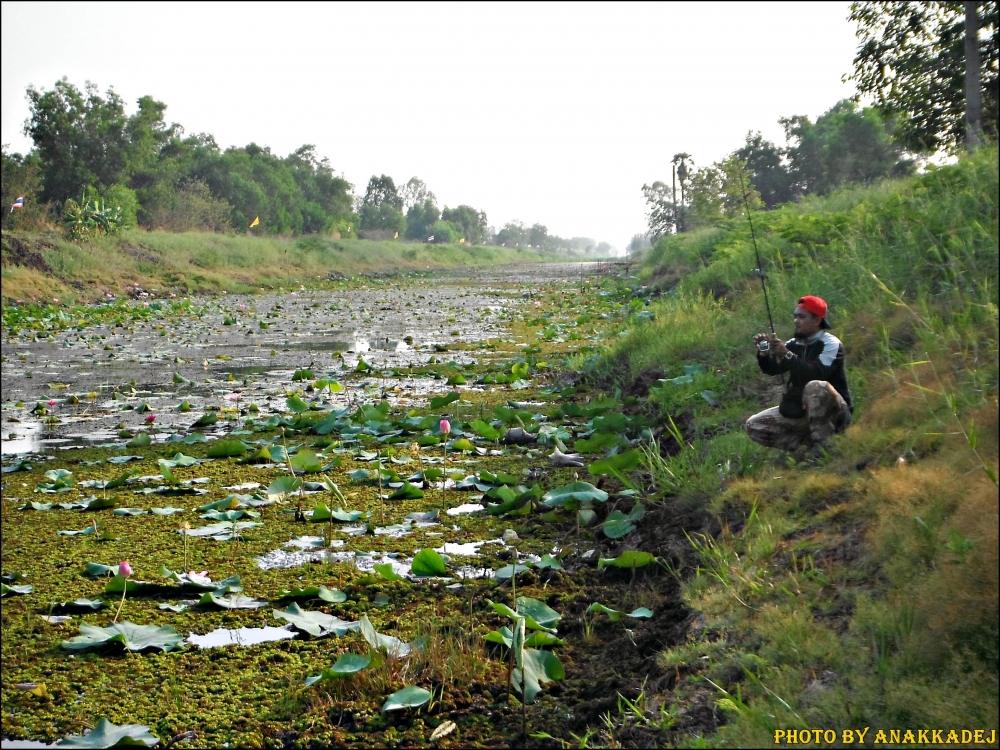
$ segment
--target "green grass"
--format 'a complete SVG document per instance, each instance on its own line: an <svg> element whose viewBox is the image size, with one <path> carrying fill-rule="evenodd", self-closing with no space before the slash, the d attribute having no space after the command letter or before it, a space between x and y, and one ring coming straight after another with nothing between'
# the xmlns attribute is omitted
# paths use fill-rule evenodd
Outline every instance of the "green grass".
<svg viewBox="0 0 1000 750"><path fill-rule="evenodd" d="M833 332L844 340L856 411L854 424L807 464L749 443L741 424L752 413L777 402L778 389L757 370L749 338L769 325L747 221L666 238L648 252L640 276L663 293L649 306L653 320L635 324L597 355L572 359L593 385L633 395L638 409L660 415L660 449L647 454L648 502L688 514L700 509L706 520L702 531L691 530L684 575L684 599L705 618L686 644L663 651L658 665L679 682L658 698L667 706L682 707L710 687L724 720L712 736L692 739L666 734L665 743L738 747L772 743L772 729L795 727L992 727L997 725L998 581L997 577L998 182L996 147L917 177L846 190L753 217L777 331L791 334L790 312L800 294L820 294L830 302ZM662 383L681 374L685 366L702 370L689 384ZM700 395L702 389L714 392L717 404ZM752 669L738 655L755 654Z"/></svg>
<svg viewBox="0 0 1000 750"><path fill-rule="evenodd" d="M108 293L119 295L135 285L156 294L235 293L302 285L316 285L330 278L362 274L426 272L542 260L534 251L515 249L330 238L315 236L296 238L266 237L198 232L173 233L160 231L130 230L118 237L102 237L74 243L57 232L42 233L8 232L3 233L4 283L2 293L3 303L51 300L84 302L102 298Z"/></svg>

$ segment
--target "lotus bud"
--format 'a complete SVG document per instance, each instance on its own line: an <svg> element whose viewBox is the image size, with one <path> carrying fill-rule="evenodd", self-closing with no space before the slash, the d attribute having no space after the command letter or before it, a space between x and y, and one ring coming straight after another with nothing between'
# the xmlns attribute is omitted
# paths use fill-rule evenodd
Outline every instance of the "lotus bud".
<svg viewBox="0 0 1000 750"><path fill-rule="evenodd" d="M450 422L446 419L441 419L439 425L440 432L446 435L450 434L451 430Z"/></svg>
<svg viewBox="0 0 1000 750"><path fill-rule="evenodd" d="M128 561L124 560L119 563L119 573L122 577L127 578L133 573L132 569Z"/></svg>

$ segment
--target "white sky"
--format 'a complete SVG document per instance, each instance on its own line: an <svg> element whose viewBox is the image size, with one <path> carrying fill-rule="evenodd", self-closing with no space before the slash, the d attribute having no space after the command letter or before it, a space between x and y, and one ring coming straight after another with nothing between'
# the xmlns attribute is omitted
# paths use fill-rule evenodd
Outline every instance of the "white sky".
<svg viewBox="0 0 1000 750"><path fill-rule="evenodd" d="M779 117L802 114L814 119L855 89L840 79L851 71L856 42L847 2L493 3L201 3L2 2L2 142L15 152L27 152L33 144L21 131L29 113L25 92L28 84L47 91L64 75L81 90L90 79L103 95L112 87L133 114L139 97L147 94L166 104L165 121L181 124L186 133L210 133L222 148L256 143L283 157L307 142L363 195L370 175L386 173L400 186L413 176L422 178L444 207L467 204L484 211L496 229L509 221L546 224L551 235L592 237L621 249L646 227L642 183L669 179L671 155L686 150L700 168L740 147L750 129L784 146Z"/></svg>

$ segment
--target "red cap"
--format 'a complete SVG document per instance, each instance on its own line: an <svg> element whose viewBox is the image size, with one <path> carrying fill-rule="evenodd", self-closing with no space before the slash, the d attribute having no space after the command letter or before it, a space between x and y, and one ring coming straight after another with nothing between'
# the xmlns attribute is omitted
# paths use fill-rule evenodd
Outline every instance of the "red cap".
<svg viewBox="0 0 1000 750"><path fill-rule="evenodd" d="M811 314L823 320L823 328L829 327L825 320L828 310L827 302L823 298L812 295L806 295L799 298L798 303L800 305Z"/></svg>

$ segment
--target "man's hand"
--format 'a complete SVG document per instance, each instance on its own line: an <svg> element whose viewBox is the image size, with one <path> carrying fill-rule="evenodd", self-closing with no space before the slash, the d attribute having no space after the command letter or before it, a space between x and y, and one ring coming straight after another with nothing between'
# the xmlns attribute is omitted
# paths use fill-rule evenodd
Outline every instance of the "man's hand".
<svg viewBox="0 0 1000 750"><path fill-rule="evenodd" d="M766 340L769 344L768 356L776 359L784 356L787 351L788 351L783 342L773 334L767 333L758 333L753 338L756 347L762 341Z"/></svg>

